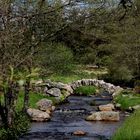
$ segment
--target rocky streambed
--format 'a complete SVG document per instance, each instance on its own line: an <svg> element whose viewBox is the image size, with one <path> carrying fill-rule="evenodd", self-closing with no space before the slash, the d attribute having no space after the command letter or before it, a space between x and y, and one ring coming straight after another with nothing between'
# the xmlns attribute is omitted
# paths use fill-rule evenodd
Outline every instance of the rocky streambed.
<svg viewBox="0 0 140 140"><path fill-rule="evenodd" d="M52 114L51 120L48 122L32 123L30 131L24 136L19 139L22 140L109 140L111 137L115 132L121 125L123 123L124 119L125 118L123 113L120 113L120 121L86 121L85 118L93 112L96 112L99 105L109 104L112 100L112 98L110 94L106 92L104 92L96 96L75 96L73 95L68 97L67 102L61 105L57 106L55 110Z"/></svg>

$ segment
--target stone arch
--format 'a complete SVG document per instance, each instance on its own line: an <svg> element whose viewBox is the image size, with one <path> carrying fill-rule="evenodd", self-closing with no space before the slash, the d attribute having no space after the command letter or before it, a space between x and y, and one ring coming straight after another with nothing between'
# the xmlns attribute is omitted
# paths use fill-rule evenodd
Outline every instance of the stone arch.
<svg viewBox="0 0 140 140"><path fill-rule="evenodd" d="M104 88L103 89L111 94L116 93L114 92L119 91L117 90L121 88L118 86L116 86L110 83L106 83L105 81L96 79L81 79L83 80L78 80L71 83L70 85L73 90L74 90L79 87L82 86L87 86L92 85L100 88Z"/></svg>
<svg viewBox="0 0 140 140"><path fill-rule="evenodd" d="M81 86L85 86L92 85L97 87L102 88L106 91L110 93L114 97L120 93L120 91L124 90L121 87L113 85L113 84L105 82L106 81L95 79L81 79L83 80L78 80L68 84L66 84L59 82L55 82L47 81L44 83L38 85L37 88L38 86L41 87L41 91L45 91L43 92L47 93L49 89L56 88L60 90L62 94L65 93L65 97L69 96L74 93L74 90L79 87Z"/></svg>

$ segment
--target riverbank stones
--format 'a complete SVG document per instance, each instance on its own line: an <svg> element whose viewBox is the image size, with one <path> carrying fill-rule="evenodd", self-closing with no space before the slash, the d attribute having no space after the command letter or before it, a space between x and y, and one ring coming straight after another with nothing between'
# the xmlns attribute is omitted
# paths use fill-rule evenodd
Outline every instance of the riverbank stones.
<svg viewBox="0 0 140 140"><path fill-rule="evenodd" d="M37 108L42 111L48 112L48 113L53 111L54 109L53 102L52 101L45 98L43 99L42 99L36 103Z"/></svg>
<svg viewBox="0 0 140 140"><path fill-rule="evenodd" d="M73 134L74 135L78 136L82 136L86 135L86 132L85 132L81 130L76 130L78 131L74 131Z"/></svg>
<svg viewBox="0 0 140 140"><path fill-rule="evenodd" d="M100 105L99 108L100 111L111 111L115 109L115 108L113 104L108 104L104 105Z"/></svg>
<svg viewBox="0 0 140 140"><path fill-rule="evenodd" d="M59 97L63 94L61 94L61 90L57 88L52 88L48 90L47 90L46 94L50 95L49 96L55 97Z"/></svg>
<svg viewBox="0 0 140 140"><path fill-rule="evenodd" d="M27 111L27 113L33 122L34 121L41 122L48 121L50 119L50 115L46 112L41 111L37 109L35 109L29 108Z"/></svg>
<svg viewBox="0 0 140 140"><path fill-rule="evenodd" d="M119 113L120 112L108 111L102 111L100 112L91 113L93 114L89 116L85 119L88 121L119 121L120 120Z"/></svg>

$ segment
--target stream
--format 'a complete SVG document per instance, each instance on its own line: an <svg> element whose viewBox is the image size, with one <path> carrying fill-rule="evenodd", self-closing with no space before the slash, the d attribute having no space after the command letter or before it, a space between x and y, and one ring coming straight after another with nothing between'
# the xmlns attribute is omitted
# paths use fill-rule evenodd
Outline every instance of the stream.
<svg viewBox="0 0 140 140"><path fill-rule="evenodd" d="M120 120L119 122L99 121L86 121L85 118L93 112L97 111L97 106L109 103L112 101L112 97L106 92L102 92L104 93L101 93L97 96L71 96L67 98L68 102L65 103L56 107L55 111L53 112L51 120L48 122L39 122L41 123L36 122L32 123L30 131L25 135L18 140L109 140L111 137L115 132L121 125L123 123L124 119L125 118L123 113L120 113ZM73 131L81 130L87 133L83 136L77 136L73 135Z"/></svg>

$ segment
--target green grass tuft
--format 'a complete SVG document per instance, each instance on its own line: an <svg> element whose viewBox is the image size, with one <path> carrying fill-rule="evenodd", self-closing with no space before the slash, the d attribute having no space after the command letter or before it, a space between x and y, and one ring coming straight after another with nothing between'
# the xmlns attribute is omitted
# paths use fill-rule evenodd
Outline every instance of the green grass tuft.
<svg viewBox="0 0 140 140"><path fill-rule="evenodd" d="M92 86L83 86L76 88L74 92L75 94L80 95L88 95L86 96L91 95L92 95L96 93L96 87Z"/></svg>

